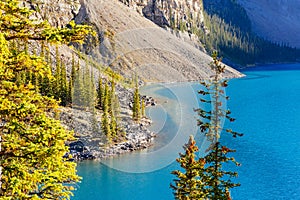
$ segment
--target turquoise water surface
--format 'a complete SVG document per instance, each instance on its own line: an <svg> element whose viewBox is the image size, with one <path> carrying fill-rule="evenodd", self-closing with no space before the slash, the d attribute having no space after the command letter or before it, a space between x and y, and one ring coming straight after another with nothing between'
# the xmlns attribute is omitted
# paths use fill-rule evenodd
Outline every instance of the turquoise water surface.
<svg viewBox="0 0 300 200"><path fill-rule="evenodd" d="M253 68L243 71L247 76L244 78L231 81L227 93L231 98L227 106L232 110L232 115L237 119L235 123L229 125L234 131L244 132L244 137L233 139L224 134L221 139L229 146L237 150L234 156L242 165L238 170L239 176L236 180L243 185L231 191L234 200L300 200L300 64L293 65L282 65L264 66ZM155 85L144 87L143 93L151 95L159 100L161 105L148 109L148 114L154 121L152 129L158 133L154 146L147 150L110 159L102 163L94 161L78 163L78 172L83 178L82 183L79 184L73 200L83 200L87 199L96 200L173 200L172 192L168 186L174 177L169 173L175 169L179 169L175 159L182 150L181 146L188 140L189 135L194 134L202 151L206 145L197 133L196 116L192 109L200 106L196 100L196 92L199 88L198 84L184 83L186 84Z"/></svg>

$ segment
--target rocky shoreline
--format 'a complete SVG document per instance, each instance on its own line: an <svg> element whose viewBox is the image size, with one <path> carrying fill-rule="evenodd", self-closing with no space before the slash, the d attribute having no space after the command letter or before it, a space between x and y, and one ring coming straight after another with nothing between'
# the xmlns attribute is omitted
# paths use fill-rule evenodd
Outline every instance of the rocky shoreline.
<svg viewBox="0 0 300 200"><path fill-rule="evenodd" d="M70 130L74 130L76 139L68 144L70 151L65 157L70 157L72 161L78 161L94 159L103 159L139 150L145 149L153 145L153 141L156 136L157 135L148 129L152 122L152 121L145 117L138 122L134 122L131 118L132 112L130 108L130 101L126 100L120 89L120 98L124 100L121 104L122 107L120 124L123 128L126 134L123 138L110 144L106 144L106 139L101 130L101 114L99 111L94 113L83 110L67 107L61 107L60 120L65 127ZM146 106L155 106L156 102L153 98L146 96L140 97L146 101ZM123 105L127 103L127 106Z"/></svg>

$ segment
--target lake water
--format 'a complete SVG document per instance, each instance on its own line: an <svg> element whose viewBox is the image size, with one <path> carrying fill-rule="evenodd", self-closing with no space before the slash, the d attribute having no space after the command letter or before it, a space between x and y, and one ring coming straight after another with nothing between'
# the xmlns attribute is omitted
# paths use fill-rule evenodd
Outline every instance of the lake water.
<svg viewBox="0 0 300 200"><path fill-rule="evenodd" d="M236 188L231 191L234 200L300 200L300 64L292 65L278 65L257 67L243 71L247 76L241 79L231 80L227 92L231 98L227 106L232 110L232 116L238 119L229 126L234 130L244 133L243 137L235 139L222 134L222 142L238 151L233 155L243 165L236 169L240 176L235 180L241 183L241 187ZM201 106L196 100L196 92L199 88L199 84L180 84L158 85L147 86L142 91L159 99L160 105L148 109L147 114L155 120L151 129L159 133L153 147L144 151L132 153L108 160L102 163L93 161L78 163L78 174L83 177L82 183L78 184L78 188L71 200L83 200L87 199L96 200L169 200L174 199L169 186L174 176L169 173L175 169L179 169L175 159L182 150L181 146L187 141L190 134L196 135L197 142L203 152L207 145L197 133L196 116L192 109Z"/></svg>

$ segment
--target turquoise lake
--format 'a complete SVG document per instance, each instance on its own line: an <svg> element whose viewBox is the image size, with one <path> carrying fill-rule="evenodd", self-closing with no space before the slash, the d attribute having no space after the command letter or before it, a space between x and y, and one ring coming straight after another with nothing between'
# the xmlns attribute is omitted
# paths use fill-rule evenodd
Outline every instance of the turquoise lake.
<svg viewBox="0 0 300 200"><path fill-rule="evenodd" d="M227 167L238 171L239 176L235 181L241 183L241 187L232 189L231 193L234 200L300 200L300 64L292 64L290 65L279 65L261 66L241 71L248 76L244 78L231 80L226 92L230 99L227 105L236 121L230 124L225 123L226 127L230 126L233 130L244 133L244 137L233 139L224 133L221 138L223 143L238 151L233 155L243 166L236 168ZM155 107L148 108L147 113L153 120L152 130L158 132L158 136L154 141L153 147L143 151L128 154L101 162L91 161L78 163L78 172L83 179L71 200L170 200L175 199L169 186L174 176L169 172L180 167L174 161L182 150L182 145L187 142L189 135L196 135L197 143L203 153L207 145L200 136L196 124L197 116L192 109L201 106L197 100L199 85L190 83L181 83L179 84L155 85L146 86L141 91L158 99L160 104Z"/></svg>

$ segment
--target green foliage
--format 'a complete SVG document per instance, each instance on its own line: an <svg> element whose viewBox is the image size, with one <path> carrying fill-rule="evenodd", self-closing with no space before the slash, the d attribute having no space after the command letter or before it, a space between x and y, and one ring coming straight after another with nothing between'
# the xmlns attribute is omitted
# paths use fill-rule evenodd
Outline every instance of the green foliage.
<svg viewBox="0 0 300 200"><path fill-rule="evenodd" d="M183 165L183 160L177 159L182 168L191 170L197 167L197 162L205 163L204 167L198 169L197 173L197 177L192 177L188 179L179 172L174 170L173 174L177 175L179 179L174 180L176 184L180 183L182 185L197 181L198 185L193 189L196 191L183 193L188 197L177 199L195 199L191 196L195 194L201 194L204 199L221 200L226 200L231 199L229 189L241 185L236 183L233 183L231 179L237 176L237 172L228 171L224 171L223 164L231 162L239 167L239 165L233 157L228 156L229 153L236 152L225 146L221 145L220 138L222 132L230 133L233 137L242 136L242 134L235 132L230 129L224 129L222 126L222 119L227 119L231 122L236 120L230 117L231 111L223 109L223 103L227 101L230 97L225 96L225 89L228 85L228 81L223 79L221 74L225 72L225 66L221 64L221 59L218 58L216 52L214 52L211 67L214 72L214 76L209 80L201 82L205 89L199 91L199 95L205 96L209 95L212 99L201 98L200 101L211 105L212 110L208 111L201 108L195 110L201 118L198 121L198 126L200 127L200 131L211 145L207 150L207 154L203 158L199 158L198 161L192 162L188 165ZM180 193L181 195L181 188L177 186L178 187L173 187L175 196ZM187 155L194 159L196 150L192 152L190 149L191 154L181 155L181 158Z"/></svg>
<svg viewBox="0 0 300 200"><path fill-rule="evenodd" d="M141 110L141 117L145 117L146 116L145 111L145 101L146 100L142 99Z"/></svg>
<svg viewBox="0 0 300 200"><path fill-rule="evenodd" d="M180 158L176 159L176 160L184 170L183 172L176 170L171 173L177 177L174 181L175 185L171 184L170 186L174 191L174 195L175 199L182 200L205 199L208 193L207 193L203 179L205 179L203 175L204 171L205 159L201 158L202 159L196 159L196 153L198 152L198 148L195 141L191 135L189 142L184 146L185 154L180 154Z"/></svg>
<svg viewBox="0 0 300 200"><path fill-rule="evenodd" d="M68 87L67 82L66 67L64 63L61 63L60 74L60 96L61 104L62 106L66 106L69 102L68 101Z"/></svg>
<svg viewBox="0 0 300 200"><path fill-rule="evenodd" d="M44 61L44 56L30 55L25 47L25 50L19 49L17 44L23 40L27 46L28 40L68 43L72 41L79 42L90 32L88 26L81 26L71 23L72 29L61 28L57 29L51 26L46 22L41 22L35 21L30 17L31 12L28 8L20 7L21 2L14 0L0 2L0 107L0 118L4 125L0 127L1 145L0 158L1 172L2 170L0 195L1 199L68 199L74 189L73 184L79 181L75 168L77 164L66 161L62 156L69 150L65 145L65 141L73 139L73 134L62 127L60 122L49 116L49 112L57 113L57 101L50 97L42 96L46 90L44 83L48 81L41 81L42 92L38 92L31 80L52 80L51 67Z"/></svg>
<svg viewBox="0 0 300 200"><path fill-rule="evenodd" d="M99 77L97 92L97 98L98 100L97 102L97 106L100 110L103 106L103 104L105 92L105 88L103 86L102 80L100 74Z"/></svg>
<svg viewBox="0 0 300 200"><path fill-rule="evenodd" d="M111 124L111 120L109 114L109 107L108 103L109 99L109 92L108 85L109 84L105 83L105 90L104 92L105 94L103 102L103 112L101 120L102 124L102 129L106 136L108 144L109 143L111 143L112 139Z"/></svg>
<svg viewBox="0 0 300 200"><path fill-rule="evenodd" d="M229 24L234 27L238 27L244 32L251 32L251 21L248 16L246 10L239 4L234 0L222 0L221 2L217 0L203 0L203 3L204 9L208 14L213 15L215 14L225 21L226 24Z"/></svg>
<svg viewBox="0 0 300 200"><path fill-rule="evenodd" d="M103 88L102 83L102 81L100 77L99 79L99 83L97 93L98 91L98 104L99 108L103 111L101 120L102 124L102 130L106 136L108 144L109 143L113 142L111 141L118 141L122 136L123 138L125 133L122 128L119 124L120 112L120 103L115 90L115 83L113 79L110 83L110 85L106 82ZM101 106L99 106L99 103L101 103Z"/></svg>
<svg viewBox="0 0 300 200"><path fill-rule="evenodd" d="M34 11L29 10L29 8L24 7L20 7L20 2L16 0L12 0L10 1L1 1L0 9L2 13L0 17L1 19L0 32L2 32L6 40L20 39L25 40L29 40L44 41L62 43L77 42L82 43L83 41L89 33L95 34L92 30L90 26L82 25L76 25L74 21L69 23L70 28L57 28L53 27L46 21L43 22L35 21L30 17ZM18 13L18 15L15 14Z"/></svg>
<svg viewBox="0 0 300 200"><path fill-rule="evenodd" d="M225 96L225 89L228 85L228 81L223 79L221 75L225 72L225 66L221 64L221 59L218 58L216 52L214 52L213 56L213 60L211 67L215 74L213 78L206 82L204 81L200 83L208 90L203 90L199 91L199 94L204 96L209 95L211 96L211 100L200 99L202 102L209 103L212 107L212 111L207 111L203 109L197 109L200 119L198 120L198 124L200 128L201 133L203 133L211 144L210 148L208 149L209 153L204 157L206 161L206 176L210 177L210 179L207 183L209 193L208 197L211 199L227 199L228 195L228 189L235 187L240 185L238 184L232 183L231 178L236 177L238 173L229 171L225 171L222 167L224 163L232 162L238 166L239 164L235 161L233 157L227 157L227 154L235 151L221 145L220 141L221 133L225 131L225 132L230 133L233 137L242 136L242 134L233 131L228 129L224 129L221 123L224 118L232 122L236 120L230 117L231 112L222 108L224 102L225 102L230 98L227 96Z"/></svg>
<svg viewBox="0 0 300 200"><path fill-rule="evenodd" d="M71 89L72 94L72 104L74 108L83 109L87 111L94 112L94 110L96 103L96 89L95 89L93 73L92 74L89 67L87 63L85 69L78 67L75 73L75 78L73 81L71 77L71 81L73 82L73 89Z"/></svg>
<svg viewBox="0 0 300 200"><path fill-rule="evenodd" d="M136 76L135 84L135 88L133 98L133 105L132 110L133 112L132 117L135 121L139 121L141 117L140 98L139 90L138 85L138 80Z"/></svg>

